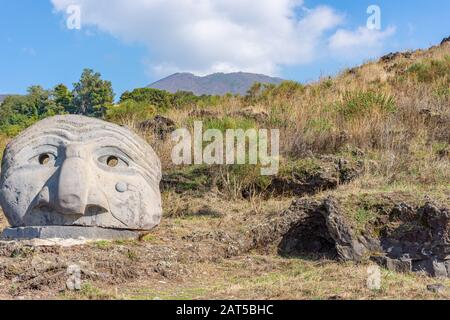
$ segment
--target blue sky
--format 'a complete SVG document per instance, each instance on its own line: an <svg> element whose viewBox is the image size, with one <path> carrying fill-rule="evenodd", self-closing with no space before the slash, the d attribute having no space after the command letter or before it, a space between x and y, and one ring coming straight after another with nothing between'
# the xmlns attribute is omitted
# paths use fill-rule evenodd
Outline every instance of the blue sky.
<svg viewBox="0 0 450 320"><path fill-rule="evenodd" d="M450 35L450 0L413 1L387 0L372 1L294 0L227 0L206 0L189 2L180 0L165 1L157 0L19 0L13 1L1 0L0 21L0 39L2 46L0 52L0 93L25 93L28 86L37 84L50 88L61 82L69 86L79 79L82 69L88 67L100 72L104 78L112 81L117 97L125 90L144 86L174 72L187 71L202 74L218 71L247 71L264 73L304 82L314 80L323 75L331 75L345 68L392 51L422 48L439 43L445 37ZM367 6L377 4L381 10L381 29L372 33L364 31L368 17ZM77 4L81 10L81 30L69 30L66 25L68 5Z"/></svg>

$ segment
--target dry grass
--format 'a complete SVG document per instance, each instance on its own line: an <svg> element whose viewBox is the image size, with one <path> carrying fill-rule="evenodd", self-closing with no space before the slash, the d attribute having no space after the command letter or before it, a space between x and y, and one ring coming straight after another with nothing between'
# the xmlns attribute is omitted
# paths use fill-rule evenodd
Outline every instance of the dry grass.
<svg viewBox="0 0 450 320"><path fill-rule="evenodd" d="M305 86L289 82L254 93L246 97L223 97L215 105L189 106L167 110L163 115L175 121L178 127L192 128L193 120L202 120L205 126L221 129L240 127L278 128L281 132L281 160L285 162L313 155L330 154L349 155L349 151L357 149L364 152L364 161L371 164L372 180L383 179L388 183L413 183L425 186L448 185L450 176L450 43L427 50L413 52L409 55L400 55L391 60L372 62L344 72L333 79L327 78ZM173 144L170 140L161 141L146 133L142 133L161 156L164 171L180 169L173 166L170 155ZM239 194L239 187L230 183L230 176L223 175L222 183L230 187L229 194ZM244 114L241 110L252 110L253 114Z"/></svg>
<svg viewBox="0 0 450 320"><path fill-rule="evenodd" d="M382 269L381 290L369 290L366 285L368 265L356 265L352 263L342 264L329 261L311 261L254 255L250 255L215 263L197 263L191 266L197 273L186 279L174 281L165 279L160 281L132 283L122 287L109 287L86 284L81 292L77 294L66 294L63 298L78 299L138 299L142 300L165 299L178 300L215 299L276 300L280 299L295 300L311 299L316 300L349 300L375 300L392 299L396 300L423 299L450 299L450 291L435 293L428 291L426 287L430 284L440 283L450 287L450 279L432 279L428 277L416 274L399 274Z"/></svg>

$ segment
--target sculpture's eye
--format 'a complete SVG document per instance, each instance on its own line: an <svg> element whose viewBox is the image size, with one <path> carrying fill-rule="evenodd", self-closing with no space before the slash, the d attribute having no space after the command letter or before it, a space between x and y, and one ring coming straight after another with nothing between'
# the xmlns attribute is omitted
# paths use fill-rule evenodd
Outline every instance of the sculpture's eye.
<svg viewBox="0 0 450 320"><path fill-rule="evenodd" d="M106 162L109 167L116 167L118 165L119 161L119 159L115 156L110 156L108 157Z"/></svg>
<svg viewBox="0 0 450 320"><path fill-rule="evenodd" d="M110 168L113 168L128 167L128 165L126 161L119 157L114 155L106 155L101 157L97 160L102 164L105 165Z"/></svg>
<svg viewBox="0 0 450 320"><path fill-rule="evenodd" d="M38 160L39 164L45 166L49 165L55 161L55 156L53 154L49 153L44 153L40 155L39 154Z"/></svg>

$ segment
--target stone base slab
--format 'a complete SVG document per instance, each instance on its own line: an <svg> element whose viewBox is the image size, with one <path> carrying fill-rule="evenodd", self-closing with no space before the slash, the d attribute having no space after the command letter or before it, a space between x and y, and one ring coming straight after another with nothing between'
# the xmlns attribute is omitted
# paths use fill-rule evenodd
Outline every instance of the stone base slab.
<svg viewBox="0 0 450 320"><path fill-rule="evenodd" d="M3 231L0 236L0 240L21 240L44 239L68 239L103 240L119 240L136 239L139 237L140 233L136 231L113 229L108 229L96 227L66 226L36 226L34 227L30 227L8 228Z"/></svg>

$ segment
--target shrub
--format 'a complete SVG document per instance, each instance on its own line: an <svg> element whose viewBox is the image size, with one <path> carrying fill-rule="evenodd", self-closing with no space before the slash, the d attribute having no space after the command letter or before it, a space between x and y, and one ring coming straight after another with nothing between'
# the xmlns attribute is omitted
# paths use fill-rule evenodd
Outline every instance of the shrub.
<svg viewBox="0 0 450 320"><path fill-rule="evenodd" d="M252 119L226 116L222 118L218 118L208 119L203 122L203 130L213 129L217 129L224 132L228 129L241 129L245 130L255 128L257 128L256 122Z"/></svg>
<svg viewBox="0 0 450 320"><path fill-rule="evenodd" d="M289 99L300 93L303 93L305 88L301 83L293 81L284 81L279 85L271 89L272 93L271 91L272 96L277 97L282 97L288 99Z"/></svg>
<svg viewBox="0 0 450 320"><path fill-rule="evenodd" d="M356 92L347 92L343 95L342 100L337 106L338 113L347 120L351 120L357 118L368 115L373 112L388 113L392 113L397 110L394 98L386 94L368 91L358 91Z"/></svg>
<svg viewBox="0 0 450 320"><path fill-rule="evenodd" d="M228 196L233 199L244 197L252 197L267 190L272 181L271 176L264 176L260 174L261 167L258 165L223 165L217 167L218 177L216 182L218 188Z"/></svg>
<svg viewBox="0 0 450 320"><path fill-rule="evenodd" d="M333 127L333 123L330 122L330 120L323 118L318 118L314 119L311 119L307 121L306 126L304 131L307 132L307 131L311 131L315 133L322 133L331 131Z"/></svg>
<svg viewBox="0 0 450 320"><path fill-rule="evenodd" d="M132 123L140 122L154 117L156 114L156 109L155 107L144 102L138 102L131 100L126 100L118 105L107 108L106 115L106 119L109 121L121 124L125 124L129 125Z"/></svg>
<svg viewBox="0 0 450 320"><path fill-rule="evenodd" d="M408 68L407 72L415 76L419 82L429 83L443 77L448 77L450 74L450 56L446 55L443 60L438 60L434 59L426 60L423 62L413 64L412 66Z"/></svg>
<svg viewBox="0 0 450 320"><path fill-rule="evenodd" d="M141 88L133 90L132 92L127 91L123 93L120 99L120 104L128 100L131 100L135 102L144 104L148 105L152 105L156 108L158 112L162 112L168 109L171 105L172 96L169 92L161 90L149 88Z"/></svg>

